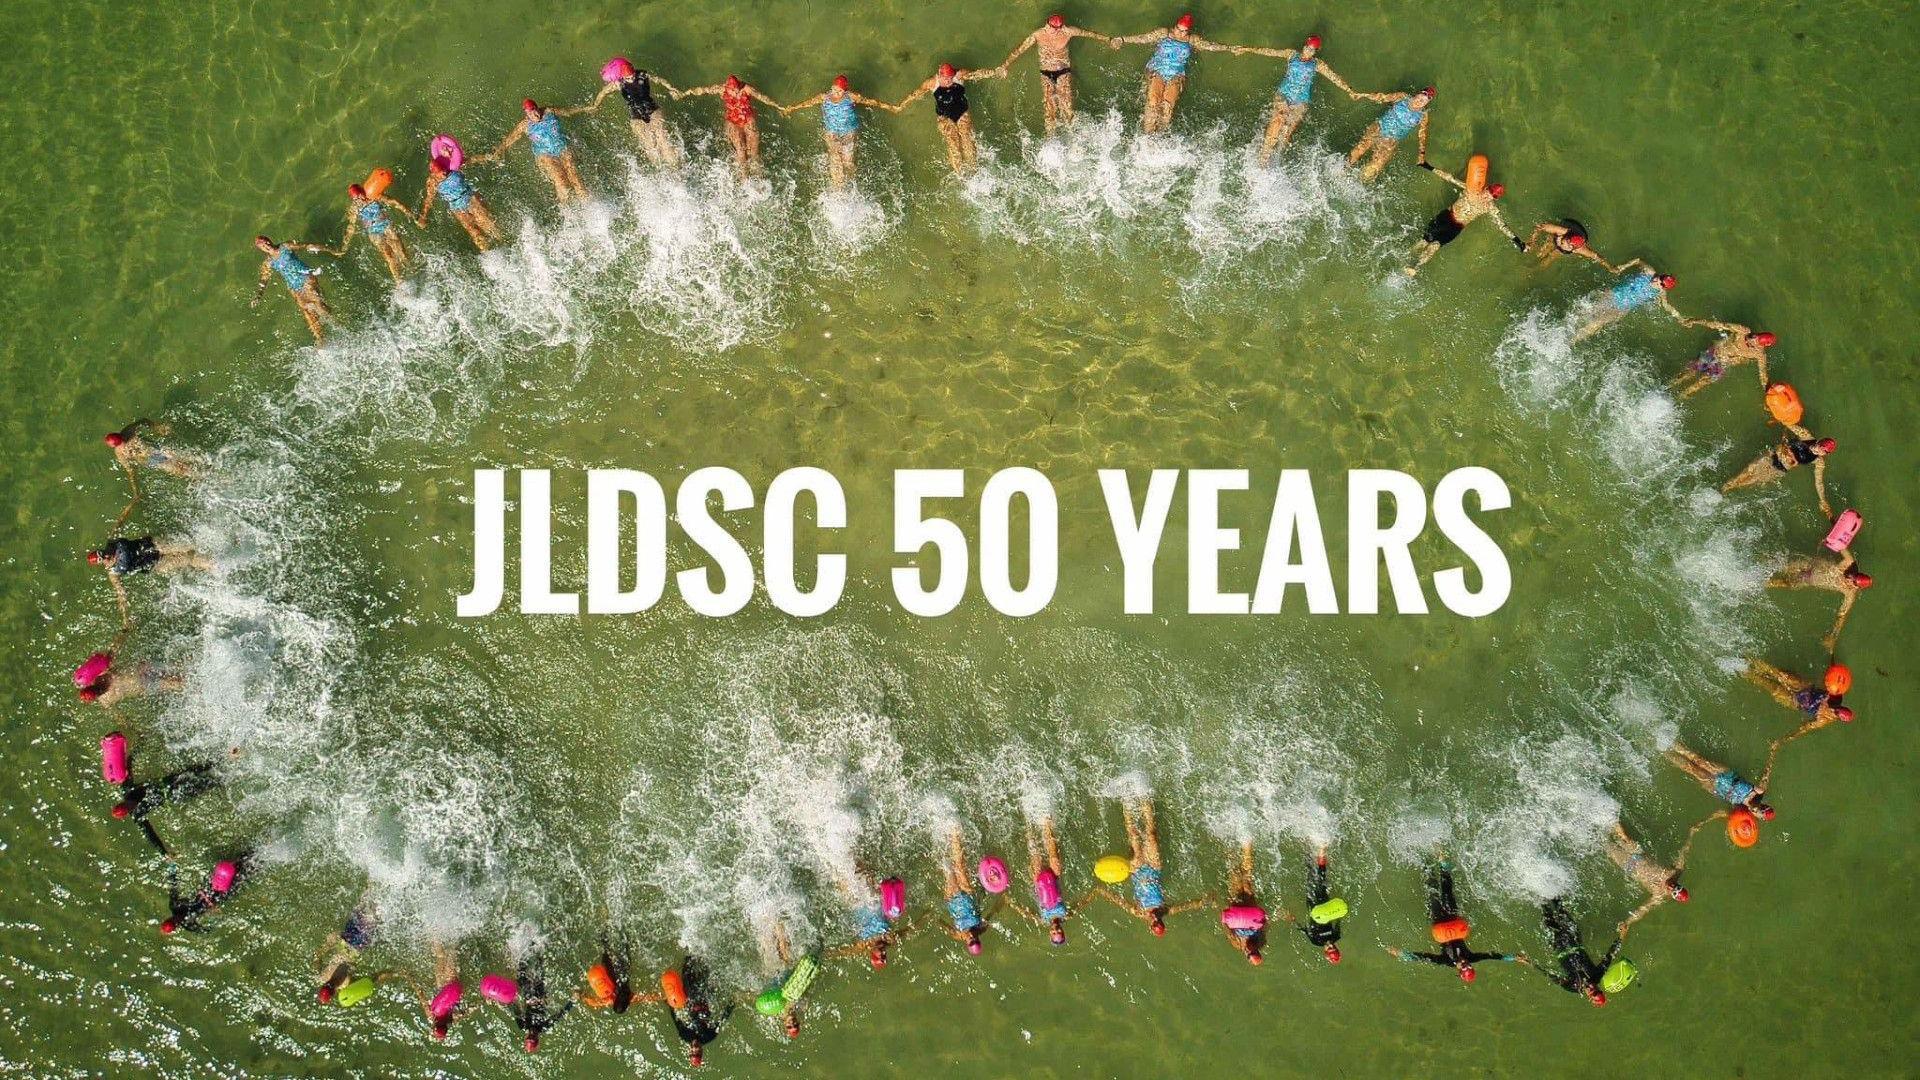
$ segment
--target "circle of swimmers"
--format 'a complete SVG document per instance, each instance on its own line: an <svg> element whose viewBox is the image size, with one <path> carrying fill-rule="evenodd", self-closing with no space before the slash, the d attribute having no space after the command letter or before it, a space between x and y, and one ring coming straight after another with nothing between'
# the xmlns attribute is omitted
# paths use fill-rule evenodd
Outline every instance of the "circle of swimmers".
<svg viewBox="0 0 1920 1080"><path fill-rule="evenodd" d="M1264 166L1302 124L1321 77L1352 97L1386 105L1347 155L1365 181L1376 178L1406 138L1416 139L1417 161L1459 193L1428 225L1405 270L1409 275L1483 215L1543 267L1569 255L1595 264L1615 279L1583 300L1574 341L1586 339L1636 311L1655 310L1718 336L1672 380L1671 393L1688 399L1739 366L1753 365L1765 414L1784 429L1780 439L1724 484L1728 491L1782 480L1806 464L1831 531L1815 554L1788 559L1768 584L1838 593L1839 611L1824 643L1831 665L1815 679L1751 658L1743 674L1803 721L1772 744L1764 767L1753 780L1676 742L1664 756L1726 807L1694 824L1671 864L1660 861L1617 823L1605 841L1606 854L1648 895L1596 957L1561 899L1541 909L1551 960L1539 964L1520 951L1478 950L1454 889L1454 866L1438 851L1425 869L1431 948L1388 948L1399 959L1447 968L1470 984L1485 962L1525 963L1598 1006L1633 982L1636 969L1620 952L1631 926L1660 904L1689 899L1680 879L1695 834L1722 819L1732 844L1751 848L1774 811L1764 798L1781 747L1853 714L1843 702L1852 674L1831 655L1859 593L1873 583L1849 549L1862 521L1856 510L1834 515L1825 491L1825 465L1836 444L1803 427L1805 407L1791 385L1771 380L1768 360L1776 335L1731 322L1684 317L1667 299L1676 279L1636 259L1614 266L1589 245L1587 229L1572 218L1539 224L1524 241L1507 228L1485 156L1473 155L1458 178L1427 162L1426 142L1435 88L1370 93L1355 91L1323 60L1319 36L1285 49L1219 44L1197 34L1191 14L1138 35L1110 37L1051 16L995 68L961 70L948 63L897 104L862 96L840 75L824 93L782 106L739 77L684 90L618 56L604 64L600 92L577 108L549 108L527 99L520 120L490 153L470 158L451 135L432 139L426 189L417 212L387 194L393 178L385 168L350 188L345 236L337 247L259 239L262 289L277 275L291 293L317 340L330 313L300 252L340 254L363 232L398 280L410 261L396 221L424 228L437 201L483 251L502 234L464 168L495 161L523 139L562 203L586 195L561 119L591 112L618 94L642 154L657 168L676 168L682 159L657 91L674 100L716 95L741 179L761 171L755 103L787 114L818 106L833 186L851 184L862 108L897 112L928 95L953 170L965 173L976 161L967 84L1003 76L1030 50L1037 58L1048 134L1074 118L1072 45L1077 39L1153 48L1145 69L1144 132L1167 131L1196 52L1251 54L1286 62L1255 151ZM1349 906L1334 890L1324 848L1308 859L1297 911L1263 898L1255 885L1251 843L1237 851L1221 897L1168 902L1152 801L1122 802L1129 853L1098 859L1090 888L1074 900L1050 818L1026 825L1028 905L1004 860L969 858L956 826L940 854L940 928L976 956L1003 911L1016 912L1060 946L1070 920L1093 900L1109 901L1163 936L1173 915L1218 906L1218 925L1230 945L1258 965L1279 922L1295 930L1334 964ZM635 1003L659 1003L696 1065L735 1007L694 956L653 978L636 979L627 943L603 937L600 955L563 991L550 984L540 955L522 955L510 975L484 974L470 996L450 947L437 943L431 979L410 979L434 1038L485 1002L507 1010L530 1050L573 1007L622 1013ZM182 688L181 675L121 654L133 627L128 578L214 571L211 561L182 543L122 532L140 498L142 470L190 481L210 468L208 459L171 445L167 426L143 419L105 437L133 492L108 541L85 557L106 576L118 603L122 626L110 646L81 662L72 675L81 701L105 710ZM767 988L742 1002L798 1035L802 1003L828 960L862 953L877 970L897 943L919 928L908 914L905 880L862 872L836 884L849 916L845 946L797 952L778 923L759 932ZM200 762L150 779L135 780L127 738L118 730L101 739L101 774L119 793L111 815L136 825L165 861L170 894L162 934L201 930L252 876L246 852L215 859L202 886L182 889L177 862L150 819L160 809L186 803L221 784L214 762ZM398 974L365 969L361 956L377 939L380 921L370 893L320 950L314 984L319 1003L358 1007Z"/></svg>

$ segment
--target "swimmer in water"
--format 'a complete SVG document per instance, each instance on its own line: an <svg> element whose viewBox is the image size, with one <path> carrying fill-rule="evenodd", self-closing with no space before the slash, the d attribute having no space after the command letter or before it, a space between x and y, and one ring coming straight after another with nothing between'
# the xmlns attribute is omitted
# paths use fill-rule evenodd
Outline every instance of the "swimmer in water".
<svg viewBox="0 0 1920 1080"><path fill-rule="evenodd" d="M215 568L213 563L190 547L170 542L163 543L151 536L128 538L124 537L111 539L100 549L89 551L86 556L89 564L103 569L115 593L123 627L131 626L129 598L123 579L126 575L148 573L165 576L188 570L210 572Z"/></svg>
<svg viewBox="0 0 1920 1080"><path fill-rule="evenodd" d="M852 183L855 175L855 152L860 124L856 107L870 107L898 113L900 106L872 99L851 91L848 77L842 74L835 77L828 91L790 106L779 107L783 115L817 105L821 108L830 187L840 190Z"/></svg>
<svg viewBox="0 0 1920 1080"><path fill-rule="evenodd" d="M951 63L942 63L934 76L895 106L894 111L898 113L920 97L932 94L936 123L944 142L950 167L955 174L963 176L974 168L977 162L977 146L966 93L967 82L1006 75L1005 69L957 70Z"/></svg>
<svg viewBox="0 0 1920 1080"><path fill-rule="evenodd" d="M317 344L323 343L324 336L322 321L331 318L331 311L319 292L314 280L320 272L299 259L298 251L332 254L324 245L301 242L276 243L264 235L254 237L254 246L266 257L260 267L258 284L250 306L257 307L265 289L275 274L279 276L294 299Z"/></svg>
<svg viewBox="0 0 1920 1080"><path fill-rule="evenodd" d="M1423 961L1453 968L1463 982L1471 983L1478 977L1474 964L1486 961L1514 962L1524 960L1519 954L1473 952L1468 945L1469 923L1461 916L1455 893L1452 864L1441 853L1427 868L1425 889L1428 912L1434 938L1441 946L1437 953L1414 952L1387 945L1387 952L1404 961Z"/></svg>
<svg viewBox="0 0 1920 1080"><path fill-rule="evenodd" d="M510 1008L515 1025L524 1034L523 1047L528 1054L538 1052L543 1036L571 1010L575 1003L570 998L556 1010L551 1008L544 972L544 954L536 947L528 951L517 964L515 978L517 994Z"/></svg>
<svg viewBox="0 0 1920 1080"><path fill-rule="evenodd" d="M1505 195L1504 184L1491 183L1476 191L1468 188L1464 182L1443 170L1429 164L1425 167L1444 181L1461 190L1460 196L1430 222L1413 252L1414 263L1403 270L1409 278L1415 277L1421 268L1444 246L1459 236L1466 227L1483 216L1490 218L1499 230L1516 248L1524 251L1525 243L1512 232L1498 209L1497 201Z"/></svg>
<svg viewBox="0 0 1920 1080"><path fill-rule="evenodd" d="M439 995L445 988L459 986L458 961L453 948L438 940L428 942L434 965L434 979L431 990L416 988L416 993L430 1026L430 1036L435 1040L444 1040L453 1024L471 1013L477 1006L469 1003L463 1006L459 1000L441 1010L434 1009Z"/></svg>
<svg viewBox="0 0 1920 1080"><path fill-rule="evenodd" d="M1237 861L1230 863L1226 904L1227 908L1242 907L1259 908L1254 878L1254 855L1252 841L1242 841ZM1262 963L1266 934L1264 929L1238 928L1226 925L1223 920L1222 928L1230 944L1245 955L1249 963L1256 966Z"/></svg>
<svg viewBox="0 0 1920 1080"><path fill-rule="evenodd" d="M121 674L110 669L78 692L79 701L109 709L127 700L181 690L185 684L184 676L164 671L150 662L143 661L135 665L131 673Z"/></svg>
<svg viewBox="0 0 1920 1080"><path fill-rule="evenodd" d="M1590 296L1583 303L1584 315L1582 324L1573 335L1572 342L1578 343L1609 327L1634 311L1657 305L1678 321L1684 323L1686 319L1671 304L1666 295L1677 284L1674 277L1656 272L1637 258L1615 269L1621 279L1613 285Z"/></svg>
<svg viewBox="0 0 1920 1080"><path fill-rule="evenodd" d="M182 479L193 479L203 471L205 462L197 457L165 447L140 435L140 429L145 428L157 437L165 437L171 430L168 425L143 418L103 437L104 441L112 451L116 461L126 474L135 502L142 496L136 470L143 467ZM134 503L130 503L120 516L123 523Z"/></svg>
<svg viewBox="0 0 1920 1080"><path fill-rule="evenodd" d="M1790 425L1778 445L1761 455L1723 485L1722 491L1727 492L1774 482L1803 465L1812 464L1815 490L1822 513L1831 519L1833 515L1824 487L1825 460L1838 446L1833 438L1814 438L1811 432L1798 425Z"/></svg>
<svg viewBox="0 0 1920 1080"><path fill-rule="evenodd" d="M1716 819L1711 817L1691 827L1673 866L1667 866L1652 858L1638 841L1626 832L1623 825L1617 820L1605 840L1605 854L1636 884L1646 891L1648 898L1619 925L1617 933L1623 940L1632 925L1655 908L1668 901L1687 903L1691 897L1688 891L1679 882L1695 835L1705 823Z"/></svg>
<svg viewBox="0 0 1920 1080"><path fill-rule="evenodd" d="M685 96L720 95L723 111L723 128L734 150L736 173L742 179L760 174L762 170L759 133L753 103L757 101L773 109L783 111L781 106L731 73L724 82L710 86L690 89L672 94L675 99Z"/></svg>
<svg viewBox="0 0 1920 1080"><path fill-rule="evenodd" d="M1535 226L1527 241L1527 248L1536 252L1539 260L1538 267L1543 269L1567 255L1589 260L1614 273L1614 268L1590 246L1590 239L1586 227L1576 219L1566 218L1556 223L1544 222Z"/></svg>
<svg viewBox="0 0 1920 1080"><path fill-rule="evenodd" d="M878 889L865 869L856 869L852 875L843 874L836 876L836 887L851 914L852 927L857 941L848 947L829 951L828 956L837 957L863 953L875 970L886 967L889 957L889 950L896 936L893 924L884 913Z"/></svg>
<svg viewBox="0 0 1920 1080"><path fill-rule="evenodd" d="M1204 897L1177 905L1167 905L1162 886L1163 865L1151 797L1121 800L1123 824L1128 836L1131 871L1128 880L1133 900L1125 900L1102 888L1098 895L1147 923L1154 936L1165 936L1167 916L1201 907L1208 902Z"/></svg>
<svg viewBox="0 0 1920 1080"><path fill-rule="evenodd" d="M587 111L592 105L563 109L542 107L532 98L522 100L524 117L493 151L476 159L476 164L499 161L505 151L522 138L528 141L537 166L554 186L557 201L563 205L575 199L584 199L588 195L579 175L569 140L562 130L558 118Z"/></svg>
<svg viewBox="0 0 1920 1080"><path fill-rule="evenodd" d="M969 954L979 956L982 950L981 936L987 924L970 892L961 829L956 825L949 830L947 851L941 859L946 906L953 925L948 934L963 944Z"/></svg>
<svg viewBox="0 0 1920 1080"><path fill-rule="evenodd" d="M621 77L606 83L587 108L598 109L615 91L620 94L629 111L631 129L642 152L653 164L667 168L677 167L680 162L679 151L668 130L664 115L652 91L656 84L672 96L679 92L663 77L619 59L610 65Z"/></svg>
<svg viewBox="0 0 1920 1080"><path fill-rule="evenodd" d="M333 1002L341 990L356 979L356 966L363 951L370 947L375 940L378 918L371 887L361 897L341 929L327 938L315 953L316 997L322 1005ZM372 977L377 984L391 978L391 973L384 972Z"/></svg>
<svg viewBox="0 0 1920 1080"><path fill-rule="evenodd" d="M774 988L780 987L796 966L784 922L776 918L770 928L763 929L758 938L763 970L769 973ZM797 1038L801 1031L796 1002L786 1002L780 1017L783 1029L788 1039Z"/></svg>
<svg viewBox="0 0 1920 1080"><path fill-rule="evenodd" d="M1604 955L1596 962L1586 952L1581 931L1562 898L1555 898L1542 905L1543 922L1554 957L1561 967L1562 974L1556 975L1542 968L1542 972L1551 982L1567 991L1583 995L1596 1007L1604 1006L1608 1000L1600 984L1602 976L1618 957L1624 942L1622 937L1617 936Z"/></svg>
<svg viewBox="0 0 1920 1080"><path fill-rule="evenodd" d="M677 1035L687 1047L689 1064L697 1068L704 1062L704 1047L718 1037L721 1027L731 1015L733 1004L725 1003L717 1014L711 1004L711 977L706 965L689 954L682 961L680 972L687 999L686 1004L678 1009L668 1005L669 1016Z"/></svg>
<svg viewBox="0 0 1920 1080"><path fill-rule="evenodd" d="M1770 588L1794 589L1811 588L1832 591L1841 595L1842 601L1834 624L1822 642L1830 654L1835 650L1839 636L1861 591L1871 586L1874 579L1861 570L1849 548L1837 553L1795 557L1785 563L1767 583Z"/></svg>
<svg viewBox="0 0 1920 1080"><path fill-rule="evenodd" d="M1286 72L1276 91L1258 155L1259 166L1266 167L1275 153L1286 147L1307 113L1315 80L1322 75L1356 101L1363 97L1317 55L1323 40L1318 34L1308 37L1300 49L1275 49L1260 47L1246 47L1245 52L1288 61Z"/></svg>
<svg viewBox="0 0 1920 1080"><path fill-rule="evenodd" d="M1842 695L1830 693L1820 684L1756 658L1750 658L1742 677L1764 690L1778 703L1806 717L1804 724L1784 741L1789 741L1837 722L1852 722L1855 711L1842 703Z"/></svg>
<svg viewBox="0 0 1920 1080"><path fill-rule="evenodd" d="M1030 49L1037 50L1038 69L1041 75L1044 132L1050 138L1058 126L1072 123L1074 115L1074 77L1069 54L1070 43L1076 38L1088 38L1105 42L1112 41L1108 36L1067 24L1063 15L1054 12L1043 26L1029 35L999 66L1003 75L1011 64Z"/></svg>
<svg viewBox="0 0 1920 1080"><path fill-rule="evenodd" d="M224 887L215 887L219 874L219 866L207 885L190 894L182 894L179 889L177 864L169 857L166 870L169 890L169 916L160 923L159 930L164 935L172 935L182 930L197 932L201 929L201 921L230 897L234 890L250 877L251 853L242 853L227 861L234 867L232 877Z"/></svg>
<svg viewBox="0 0 1920 1080"><path fill-rule="evenodd" d="M501 231L487 204L474 190L462 170L453 169L447 160L434 156L429 163L428 179L421 209L415 219L417 227L424 228L436 197L445 204L449 213L466 232L479 251L486 252L501 236Z"/></svg>
<svg viewBox="0 0 1920 1080"><path fill-rule="evenodd" d="M618 949L603 931L600 942L601 949L599 959L586 972L587 988L576 996L576 1001L591 1009L611 1009L614 1014L623 1014L636 1002L645 1003L665 1000L661 994L635 994L632 983L631 946L622 932Z"/></svg>
<svg viewBox="0 0 1920 1080"><path fill-rule="evenodd" d="M411 220L412 212L407 206L385 195L371 196L361 183L348 185L349 204L346 231L339 246L329 253L343 258L356 234L363 230L382 258L396 284L401 281L410 262L410 255L387 209L391 207L400 211L403 218Z"/></svg>
<svg viewBox="0 0 1920 1080"><path fill-rule="evenodd" d="M1669 388L1684 400L1719 380L1727 370L1750 363L1756 364L1760 386L1764 390L1769 383L1767 350L1776 343L1775 334L1755 331L1739 324L1700 319L1682 319L1682 325L1689 327L1705 327L1719 331L1721 336L1703 351L1688 367L1673 378Z"/></svg>
<svg viewBox="0 0 1920 1080"><path fill-rule="evenodd" d="M1773 765L1772 758L1758 781L1748 781L1727 767L1704 757L1676 742L1663 752L1669 762L1679 768L1717 798L1732 807L1744 807L1763 820L1772 820L1776 811L1762 800Z"/></svg>
<svg viewBox="0 0 1920 1080"><path fill-rule="evenodd" d="M1281 917L1298 928L1312 944L1321 949L1329 963L1339 963L1343 956L1337 944L1341 936L1341 918L1315 914L1334 899L1330 886L1326 848L1322 847L1317 850L1309 867L1308 888L1309 916L1303 925L1289 912L1283 908L1280 912Z"/></svg>
<svg viewBox="0 0 1920 1080"><path fill-rule="evenodd" d="M221 783L213 773L213 763L205 762L182 768L153 781L124 783L120 787L122 798L111 809L111 816L117 820L131 820L136 823L151 846L163 856L172 855L149 820L150 814L164 807L181 805L220 787Z"/></svg>
<svg viewBox="0 0 1920 1080"><path fill-rule="evenodd" d="M1072 909L1084 903L1084 897L1070 905L1064 895L1063 876L1064 870L1052 816L1044 815L1037 825L1030 821L1026 824L1025 833L1029 859L1029 870L1035 898L1035 913L1029 916L1035 923L1048 931L1050 944L1059 946L1066 943L1065 921L1070 917Z"/></svg>
<svg viewBox="0 0 1920 1080"><path fill-rule="evenodd" d="M1427 142L1430 117L1429 107L1436 93L1435 87L1429 86L1414 93L1374 93L1359 95L1369 100L1389 104L1390 108L1368 127L1348 155L1348 166L1359 165L1363 158L1369 158L1361 173L1361 179L1367 183L1376 179L1393 157L1401 141L1410 135L1417 137L1417 164L1427 165Z"/></svg>
<svg viewBox="0 0 1920 1080"><path fill-rule="evenodd" d="M1185 87L1189 63L1195 50L1240 53L1247 51L1244 47L1230 46L1209 41L1193 33L1194 19L1191 14L1182 14L1171 27L1158 28L1138 35L1108 38L1108 43L1113 50L1132 44L1152 44L1155 48L1145 67L1145 105L1142 118L1142 131L1149 134L1168 131L1176 104Z"/></svg>

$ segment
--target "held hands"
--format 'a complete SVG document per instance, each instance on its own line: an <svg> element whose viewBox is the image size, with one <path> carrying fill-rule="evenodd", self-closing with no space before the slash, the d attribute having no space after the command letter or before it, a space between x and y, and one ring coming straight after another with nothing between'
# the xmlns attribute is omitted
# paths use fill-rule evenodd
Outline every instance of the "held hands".
<svg viewBox="0 0 1920 1080"><path fill-rule="evenodd" d="M1525 253L1527 249L1527 245L1524 241L1517 237L1512 237L1511 239L1517 251Z"/></svg>
<svg viewBox="0 0 1920 1080"><path fill-rule="evenodd" d="M1434 171L1434 167L1424 158L1417 161L1416 163L1419 167L1430 171Z"/></svg>

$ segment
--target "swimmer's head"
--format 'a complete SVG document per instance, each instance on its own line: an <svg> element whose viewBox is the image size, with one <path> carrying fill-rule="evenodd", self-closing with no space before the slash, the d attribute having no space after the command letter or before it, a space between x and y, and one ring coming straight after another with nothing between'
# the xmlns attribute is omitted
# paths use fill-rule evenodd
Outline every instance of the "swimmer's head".
<svg viewBox="0 0 1920 1080"><path fill-rule="evenodd" d="M159 927L159 931L164 935L172 935L177 931L178 927L176 920L169 918L162 921Z"/></svg>
<svg viewBox="0 0 1920 1080"><path fill-rule="evenodd" d="M796 1013L789 1012L786 1016L784 1026L785 1034L790 1038L797 1038L800 1033L800 1024Z"/></svg>
<svg viewBox="0 0 1920 1080"><path fill-rule="evenodd" d="M1166 930L1163 912L1157 910L1150 914L1150 929L1155 937L1164 937Z"/></svg>
<svg viewBox="0 0 1920 1080"><path fill-rule="evenodd" d="M1775 816L1775 810L1768 804L1757 802L1752 805L1752 809L1762 820L1771 821Z"/></svg>
<svg viewBox="0 0 1920 1080"><path fill-rule="evenodd" d="M316 996L319 1003L324 1004L329 1004L334 1000L335 994L335 989L330 985L322 985L317 989Z"/></svg>
<svg viewBox="0 0 1920 1080"><path fill-rule="evenodd" d="M538 1051L540 1043L539 1036L535 1034L529 1034L524 1041L524 1048L527 1053L534 1053Z"/></svg>
<svg viewBox="0 0 1920 1080"><path fill-rule="evenodd" d="M1064 15L1058 13L1052 13L1047 20L1047 25L1052 28L1057 29L1064 27L1065 23Z"/></svg>
<svg viewBox="0 0 1920 1080"><path fill-rule="evenodd" d="M1062 919L1054 919L1051 923L1049 937L1051 944L1057 946L1064 945L1067 939Z"/></svg>
<svg viewBox="0 0 1920 1080"><path fill-rule="evenodd" d="M367 198L367 193L362 184L354 183L349 185L347 190L350 198L357 200L362 200Z"/></svg>
<svg viewBox="0 0 1920 1080"><path fill-rule="evenodd" d="M1856 566L1850 566L1842 575L1854 585L1859 588L1869 588L1873 583L1872 576L1862 571Z"/></svg>
<svg viewBox="0 0 1920 1080"><path fill-rule="evenodd" d="M1263 957L1261 953L1257 948L1249 947L1247 951L1247 957L1248 961L1251 965L1258 966L1263 963Z"/></svg>
<svg viewBox="0 0 1920 1080"><path fill-rule="evenodd" d="M105 443L111 448L117 448L124 444L126 440L124 435L118 432L105 434L104 439Z"/></svg>
<svg viewBox="0 0 1920 1080"><path fill-rule="evenodd" d="M1569 233L1563 239L1566 246L1570 249L1575 250L1579 250L1585 247L1587 242L1586 238L1583 234L1575 233Z"/></svg>
<svg viewBox="0 0 1920 1080"><path fill-rule="evenodd" d="M1411 106L1415 108L1424 108L1431 103L1437 93L1435 86L1430 85L1413 94L1410 99Z"/></svg>
<svg viewBox="0 0 1920 1080"><path fill-rule="evenodd" d="M886 944L882 941L874 944L869 953L870 965L877 970L887 966L888 958Z"/></svg>
<svg viewBox="0 0 1920 1080"><path fill-rule="evenodd" d="M1491 198L1496 199L1502 198L1506 192L1504 185L1499 183L1494 183L1488 186L1487 191Z"/></svg>
<svg viewBox="0 0 1920 1080"><path fill-rule="evenodd" d="M1607 998L1604 992L1597 987L1588 989L1587 996L1593 1006L1598 1007L1606 1006Z"/></svg>
<svg viewBox="0 0 1920 1080"><path fill-rule="evenodd" d="M101 565L105 560L105 552L100 550L91 550L86 553L86 561L91 565Z"/></svg>
<svg viewBox="0 0 1920 1080"><path fill-rule="evenodd" d="M530 116L538 116L542 110L536 101L531 98L525 98L522 103L523 110Z"/></svg>
<svg viewBox="0 0 1920 1080"><path fill-rule="evenodd" d="M1814 443L1814 449L1822 456L1833 453L1837 448L1837 444L1835 440L1831 438L1821 438Z"/></svg>
<svg viewBox="0 0 1920 1080"><path fill-rule="evenodd" d="M1311 35L1305 41L1301 53L1301 59L1309 58L1322 46L1322 38L1318 35Z"/></svg>
<svg viewBox="0 0 1920 1080"><path fill-rule="evenodd" d="M737 74L730 74L726 79L724 83L725 87L730 90L740 90L744 84Z"/></svg>
<svg viewBox="0 0 1920 1080"><path fill-rule="evenodd" d="M431 1028L431 1037L437 1040L442 1040L446 1038L453 1019L452 1014L450 1013L433 1020Z"/></svg>
<svg viewBox="0 0 1920 1080"><path fill-rule="evenodd" d="M840 74L835 77L832 83L833 90L842 91L847 91L850 87L850 82L848 78L845 74Z"/></svg>
<svg viewBox="0 0 1920 1080"><path fill-rule="evenodd" d="M117 820L126 820L130 815L132 807L132 800L125 800L113 806L110 811L111 816Z"/></svg>
<svg viewBox="0 0 1920 1080"><path fill-rule="evenodd" d="M1657 280L1662 289L1670 291L1677 285L1677 279L1672 275L1660 275Z"/></svg>
<svg viewBox="0 0 1920 1080"><path fill-rule="evenodd" d="M956 68L950 63L942 63L938 69L938 74L941 78L948 79L952 79L956 74Z"/></svg>
<svg viewBox="0 0 1920 1080"><path fill-rule="evenodd" d="M1833 709L1836 718L1843 722L1852 722L1855 715L1854 710L1846 706L1836 705Z"/></svg>
<svg viewBox="0 0 1920 1080"><path fill-rule="evenodd" d="M276 250L276 246L270 238L263 234L255 237L253 242L256 248L264 253L272 253Z"/></svg>
<svg viewBox="0 0 1920 1080"><path fill-rule="evenodd" d="M1676 902L1685 903L1689 901L1690 895L1687 889L1680 884L1677 876L1669 880L1666 884L1669 897Z"/></svg>
<svg viewBox="0 0 1920 1080"><path fill-rule="evenodd" d="M982 951L982 944L980 938L979 930L977 928L969 931L966 943L966 950L970 955L979 956Z"/></svg>
<svg viewBox="0 0 1920 1080"><path fill-rule="evenodd" d="M1460 979L1466 983L1471 983L1475 981L1477 974L1472 964L1462 963L1458 965L1458 971Z"/></svg>
<svg viewBox="0 0 1920 1080"><path fill-rule="evenodd" d="M689 1043L689 1052L688 1054L690 1066L697 1067L701 1066L704 1062L702 1046L698 1043Z"/></svg>
<svg viewBox="0 0 1920 1080"><path fill-rule="evenodd" d="M1174 26L1175 31L1183 34L1191 31L1194 25L1194 16L1190 13L1185 13L1176 20Z"/></svg>
<svg viewBox="0 0 1920 1080"><path fill-rule="evenodd" d="M1761 331L1752 333L1749 338L1752 344L1761 348L1770 348L1777 342L1777 336L1770 332Z"/></svg>
<svg viewBox="0 0 1920 1080"><path fill-rule="evenodd" d="M92 703L100 697L100 686L105 682L103 681L77 691L79 700L83 703Z"/></svg>
<svg viewBox="0 0 1920 1080"><path fill-rule="evenodd" d="M1324 955L1329 963L1337 964L1341 962L1342 956L1341 952L1335 944L1330 943L1324 947Z"/></svg>

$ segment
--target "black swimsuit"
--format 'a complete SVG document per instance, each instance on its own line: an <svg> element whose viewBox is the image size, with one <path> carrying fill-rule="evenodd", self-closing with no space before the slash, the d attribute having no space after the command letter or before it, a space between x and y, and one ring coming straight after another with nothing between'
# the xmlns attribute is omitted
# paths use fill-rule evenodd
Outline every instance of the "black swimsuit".
<svg viewBox="0 0 1920 1080"><path fill-rule="evenodd" d="M1805 465L1814 461L1818 456L1813 449L1813 440L1792 439L1787 442L1784 448L1790 455L1796 465ZM1771 463L1779 472L1784 472L1793 467L1786 464L1781 460L1780 449L1776 449L1771 456Z"/></svg>
<svg viewBox="0 0 1920 1080"><path fill-rule="evenodd" d="M956 121L965 116L968 110L965 87L961 82L955 81L947 86L935 86L932 92L936 114L940 118Z"/></svg>
<svg viewBox="0 0 1920 1080"><path fill-rule="evenodd" d="M650 77L646 71L636 71L631 78L619 81L620 92L628 104L632 118L643 123L649 122L654 114L659 111L659 106L651 94Z"/></svg>
<svg viewBox="0 0 1920 1080"><path fill-rule="evenodd" d="M131 538L118 538L111 540L103 550L109 565L110 572L116 575L135 574L149 571L161 560L161 553L152 537Z"/></svg>

